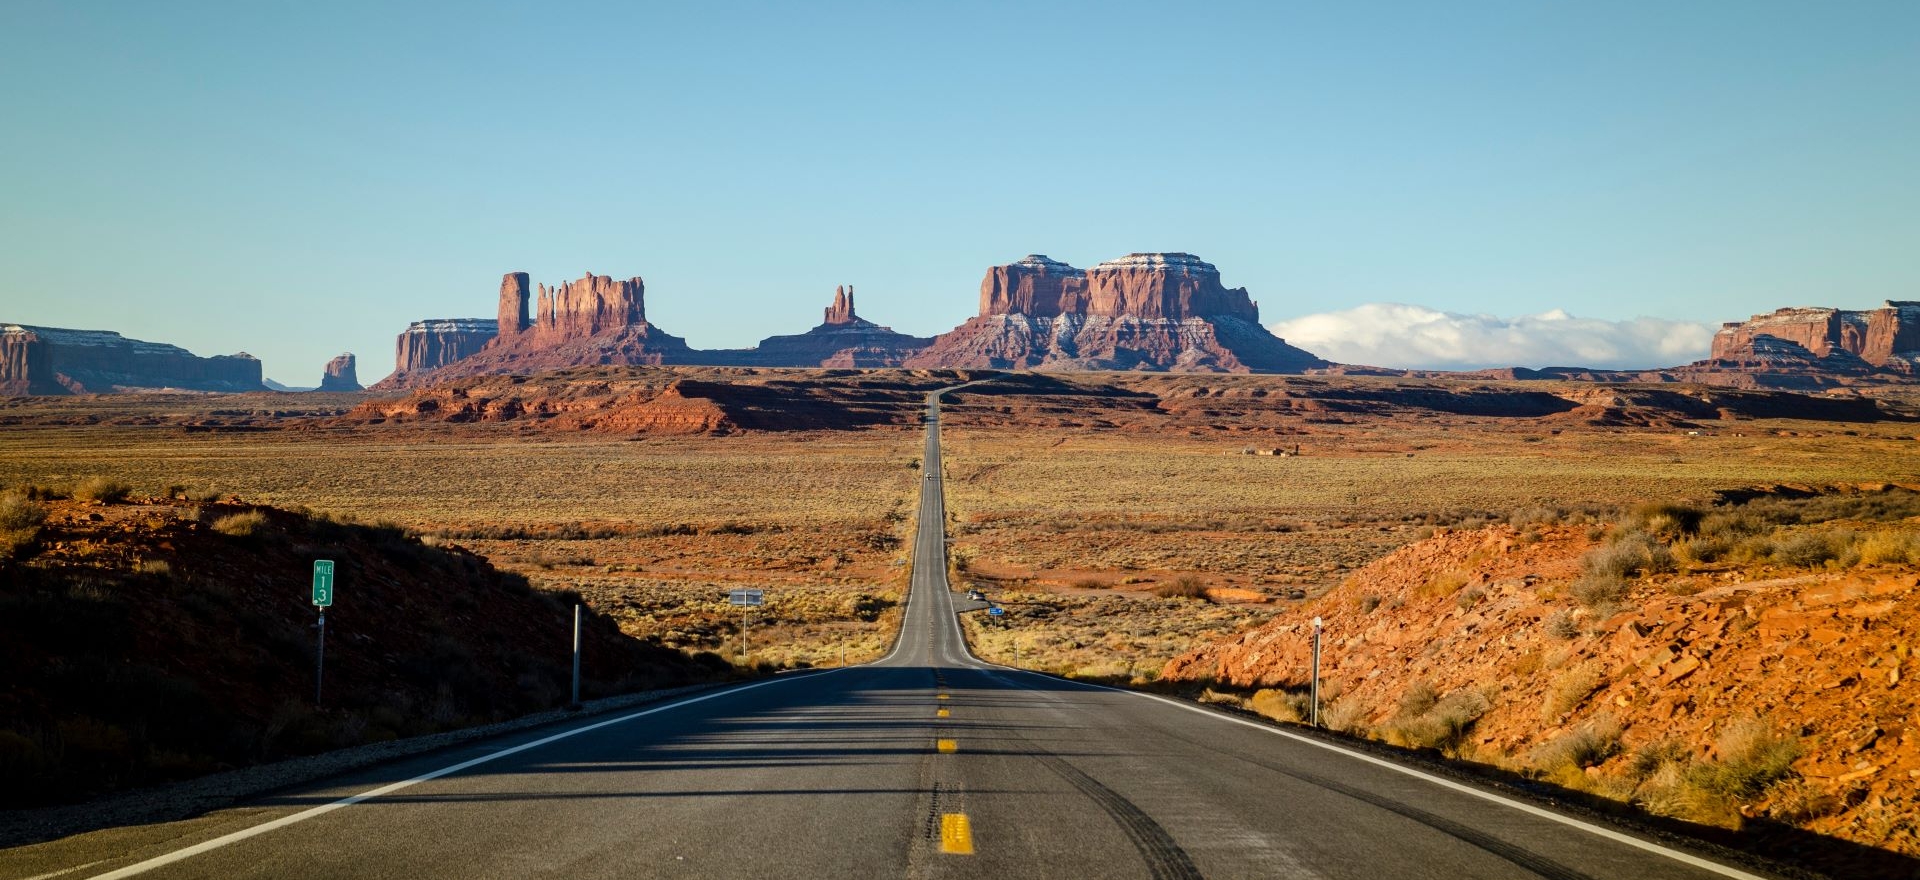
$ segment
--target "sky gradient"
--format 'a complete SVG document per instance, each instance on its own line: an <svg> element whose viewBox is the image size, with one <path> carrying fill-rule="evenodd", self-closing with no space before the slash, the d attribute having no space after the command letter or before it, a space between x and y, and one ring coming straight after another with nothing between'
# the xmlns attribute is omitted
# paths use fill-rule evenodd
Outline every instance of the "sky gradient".
<svg viewBox="0 0 1920 880"><path fill-rule="evenodd" d="M394 335L419 317L491 316L500 274L520 269L549 284L593 272L646 278L649 318L697 347L738 347L815 325L836 284L855 284L863 316L921 336L942 332L974 313L983 270L1037 252L1083 266L1133 251L1188 250L1220 266L1227 285L1249 287L1268 324L1388 302L1455 314L1719 322L1786 305L1868 307L1920 291L1920 3L1255 3L1173 12L1165 4L480 4L7 2L0 20L0 321L112 330L209 354L252 351L273 379L311 386L329 356L354 350L369 384L391 370Z"/></svg>

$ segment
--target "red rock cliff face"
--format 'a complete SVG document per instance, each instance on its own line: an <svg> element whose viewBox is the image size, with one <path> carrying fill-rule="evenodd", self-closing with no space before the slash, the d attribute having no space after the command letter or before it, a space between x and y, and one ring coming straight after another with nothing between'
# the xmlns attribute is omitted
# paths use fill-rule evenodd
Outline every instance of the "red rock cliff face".
<svg viewBox="0 0 1920 880"><path fill-rule="evenodd" d="M644 282L638 276L622 281L589 273L581 279L565 283L554 289L540 284L537 295L538 313L527 333L536 345L549 346L569 340L589 337L607 331L646 323L644 304ZM503 283L501 308L504 315L507 308L508 286Z"/></svg>
<svg viewBox="0 0 1920 880"><path fill-rule="evenodd" d="M497 323L492 319L459 318L455 319L430 319L413 322L396 340L396 365L394 374L373 385L374 390L387 390L409 387L420 377L429 372L452 364L478 353L497 337Z"/></svg>
<svg viewBox="0 0 1920 880"><path fill-rule="evenodd" d="M1753 349L1755 338L1768 336L1790 342L1823 359L1838 353L1853 355L1882 370L1911 373L1920 361L1920 302L1887 301L1881 308L1872 310L1845 310L1829 308L1784 308L1740 322L1726 323L1714 338L1711 360L1735 360Z"/></svg>
<svg viewBox="0 0 1920 880"><path fill-rule="evenodd" d="M499 336L509 339L514 338L529 328L530 275L524 271L504 274L499 295L497 324Z"/></svg>
<svg viewBox="0 0 1920 880"><path fill-rule="evenodd" d="M858 316L855 311L852 287L837 287L833 304L825 309L823 323L804 334L775 336L763 339L756 348L736 351L705 351L696 354L708 363L782 367L874 368L897 367L907 358L930 345L933 340L899 333Z"/></svg>
<svg viewBox="0 0 1920 880"><path fill-rule="evenodd" d="M109 331L96 331L0 324L0 394L14 395L31 394L105 393L128 390L169 389L236 392L264 390L260 361L244 353L227 356L200 357L176 346L130 339Z"/></svg>
<svg viewBox="0 0 1920 880"><path fill-rule="evenodd" d="M1258 323L1258 309L1244 288L1226 289L1215 266L1186 253L1136 253L1083 271L1039 254L988 270L981 287L981 315L937 338L930 348L904 361L906 367L1083 370L1160 370L1208 372L1298 372L1328 363L1277 338Z"/></svg>

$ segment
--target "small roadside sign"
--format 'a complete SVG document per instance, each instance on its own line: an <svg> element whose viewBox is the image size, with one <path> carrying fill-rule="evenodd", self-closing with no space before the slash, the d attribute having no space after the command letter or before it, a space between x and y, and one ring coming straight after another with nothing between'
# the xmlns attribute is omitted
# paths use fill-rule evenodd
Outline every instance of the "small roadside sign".
<svg viewBox="0 0 1920 880"><path fill-rule="evenodd" d="M1002 616L1005 614L1004 609L998 606L993 606L988 609L988 614L991 616Z"/></svg>
<svg viewBox="0 0 1920 880"><path fill-rule="evenodd" d="M313 567L312 586L312 601L315 606L324 608L333 605L334 591L334 562L330 560L316 560Z"/></svg>
<svg viewBox="0 0 1920 880"><path fill-rule="evenodd" d="M736 589L729 592L729 604L739 606L764 606L763 590L758 589Z"/></svg>

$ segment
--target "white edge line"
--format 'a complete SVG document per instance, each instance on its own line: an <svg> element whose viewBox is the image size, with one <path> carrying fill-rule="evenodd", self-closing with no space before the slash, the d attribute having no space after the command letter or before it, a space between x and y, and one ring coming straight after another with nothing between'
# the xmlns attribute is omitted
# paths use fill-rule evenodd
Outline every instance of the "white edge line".
<svg viewBox="0 0 1920 880"><path fill-rule="evenodd" d="M1091 689L1106 690L1159 702L1217 720L1236 724L1336 753L1570 827L1736 880L1769 880L1764 876L1751 873L1576 818L1428 773L1399 763L1318 739L1222 713L1164 696L1060 678L976 659L987 666L1011 672L1038 676Z"/></svg>
<svg viewBox="0 0 1920 880"><path fill-rule="evenodd" d="M539 739L468 760L405 780L393 783L225 835L96 876L90 880L115 880L136 875L336 810L517 753L590 731L677 708L774 684L803 680L858 667L850 666L824 670L810 675L773 679L725 689L570 729Z"/></svg>

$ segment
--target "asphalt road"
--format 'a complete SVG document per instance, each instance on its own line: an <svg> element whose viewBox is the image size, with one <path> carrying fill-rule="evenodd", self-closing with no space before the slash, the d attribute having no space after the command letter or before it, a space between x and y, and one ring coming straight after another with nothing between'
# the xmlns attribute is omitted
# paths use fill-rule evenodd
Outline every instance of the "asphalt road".
<svg viewBox="0 0 1920 880"><path fill-rule="evenodd" d="M1753 875L1456 782L1173 700L1069 683L987 664L967 654L946 580L937 401L931 399L912 589L900 642L889 657L871 665L782 677L391 766L184 822L105 831L0 854L0 877L441 878L537 877L840 878L888 877L1227 878L1695 878Z"/></svg>

